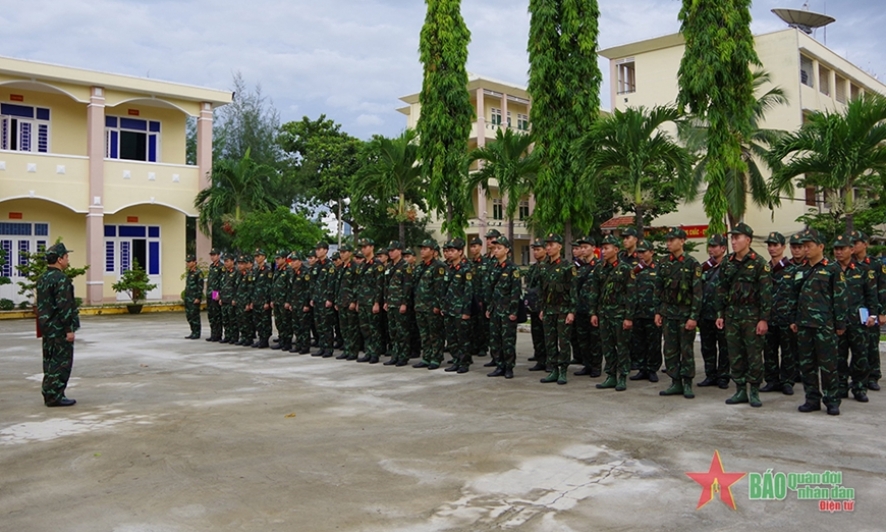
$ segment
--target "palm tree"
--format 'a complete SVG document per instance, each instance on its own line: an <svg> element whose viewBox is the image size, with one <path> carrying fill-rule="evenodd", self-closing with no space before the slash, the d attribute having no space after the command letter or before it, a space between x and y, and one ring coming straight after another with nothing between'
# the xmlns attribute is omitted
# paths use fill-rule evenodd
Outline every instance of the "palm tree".
<svg viewBox="0 0 886 532"><path fill-rule="evenodd" d="M224 223L230 229L242 220L246 213L257 210L270 210L280 205L280 201L273 197L272 192L276 187L279 176L273 168L258 164L250 158L250 148L240 160L218 159L213 162L213 167L209 176L210 186L198 192L193 203L199 212L198 225L205 234L209 234L210 228L217 223Z"/></svg>
<svg viewBox="0 0 886 532"><path fill-rule="evenodd" d="M472 190L481 185L490 196L490 180L495 179L502 197L507 198L507 206L504 213L508 223L507 236L509 240L513 240L514 226L514 219L521 198L532 192L534 180L539 167L539 161L530 151L533 140L530 134L518 133L508 128L498 128L496 138L484 147L473 150L469 155L470 162L481 161L485 162L480 169L469 176L469 189Z"/></svg>
<svg viewBox="0 0 886 532"><path fill-rule="evenodd" d="M405 244L407 222L414 222L417 214L415 206L424 207L422 196L428 185L422 174L422 169L418 161L418 152L417 133L411 129L407 129L398 138L375 136L368 147L369 153L373 154L373 160L356 173L353 180L353 200L357 204L373 199L386 202L391 198L396 198L396 204L387 210L398 223L399 237L401 243Z"/></svg>
<svg viewBox="0 0 886 532"><path fill-rule="evenodd" d="M778 130L761 129L760 125L764 120L767 112L779 105L786 105L788 101L783 90L779 87L773 87L756 99L753 110L752 127L751 133L740 141L741 147L741 157L747 169L746 173L734 170L726 172L725 193L727 204L727 217L731 228L741 221L747 210L747 200L749 195L752 202L757 206L771 209L780 203L778 193L772 190L761 169L760 162L767 164L769 150L785 132ZM694 117L680 123L678 129L681 138L693 153L701 152L707 144L708 126ZM687 200L692 201L697 197L707 169L708 158L705 154L696 166L691 181L687 183L685 194ZM771 83L771 75L765 71L756 71L753 75L753 83L755 94L763 85Z"/></svg>
<svg viewBox="0 0 886 532"><path fill-rule="evenodd" d="M585 160L584 182L600 186L614 178L635 212L635 223L639 233L643 234L644 214L656 204L656 184L670 181L685 182L690 179L692 159L688 151L677 143L660 127L669 122L674 122L680 118L680 113L674 106L656 106L650 109L642 107L618 110L596 122L578 145L578 156Z"/></svg>
<svg viewBox="0 0 886 532"><path fill-rule="evenodd" d="M828 196L836 198L842 195L842 205L836 206L845 216L847 231L852 231L854 215L861 208L854 198L854 188L869 185L872 179L886 175L886 98L879 95L868 94L863 97L852 100L841 114L828 111L810 113L800 130L787 135L775 146L770 155L770 164L774 166L773 190L793 192L794 178L805 175L800 184L822 188Z"/></svg>

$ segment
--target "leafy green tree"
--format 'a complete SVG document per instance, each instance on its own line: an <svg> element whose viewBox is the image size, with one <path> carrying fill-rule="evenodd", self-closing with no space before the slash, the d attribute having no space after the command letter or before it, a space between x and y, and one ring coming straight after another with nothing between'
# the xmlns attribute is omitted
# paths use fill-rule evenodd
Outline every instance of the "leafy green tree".
<svg viewBox="0 0 886 532"><path fill-rule="evenodd" d="M376 156L356 173L351 186L353 193L351 200L359 207L361 203L373 197L385 203L393 197L395 204L387 210L398 225L399 241L404 242L406 238L406 223L415 221L417 217L417 207L421 209L425 208L423 195L427 189L427 184L417 160L418 148L416 131L407 128L399 137L393 139L381 136L374 137L369 143L368 150Z"/></svg>
<svg viewBox="0 0 886 532"><path fill-rule="evenodd" d="M318 241L329 238L325 231L316 223L301 215L292 212L286 207L280 206L272 211L255 211L247 214L237 228L234 238L233 243L236 248L242 250L252 250L258 247L263 248L268 254L272 254L281 249L286 250L312 250Z"/></svg>
<svg viewBox="0 0 886 532"><path fill-rule="evenodd" d="M592 125L599 115L599 94L602 77L597 61L597 49L599 12L597 0L529 0L530 28L528 45L529 59L529 92L532 98L531 119L536 154L541 164L535 187L536 207L534 214L536 225L545 231L563 231L567 242L572 241L574 231L587 231L592 224L595 198L578 193L581 171L573 155L573 146Z"/></svg>
<svg viewBox="0 0 886 532"><path fill-rule="evenodd" d="M237 160L227 159L217 159L213 161L213 168L209 177L210 185L197 194L194 203L199 212L198 223L200 230L206 234L213 227L213 241L216 246L227 247L220 242L221 233L220 229L230 236L236 229L238 224L243 221L245 215L253 211L266 211L277 207L281 202L272 194L280 175L272 168L258 163L251 158L251 151L247 148L243 157Z"/></svg>
<svg viewBox="0 0 886 532"><path fill-rule="evenodd" d="M854 230L854 218L861 208L867 207L867 201L856 201L855 188L868 193L886 178L886 98L878 95L867 95L850 101L844 112L817 111L809 114L800 130L786 135L775 145L770 154L770 164L774 165L773 188L779 192L793 192L795 179L801 175L800 185L823 189L826 196L832 200L831 210L845 217L846 231Z"/></svg>
<svg viewBox="0 0 886 532"><path fill-rule="evenodd" d="M585 162L585 177L588 182L601 186L618 188L635 214L635 223L639 232L643 235L645 214L660 205L663 197L670 196L673 202L674 183L688 181L692 170L692 158L687 149L679 145L661 126L680 119L680 113L674 106L656 106L650 109L642 107L614 110L613 114L598 120L579 144L579 155Z"/></svg>
<svg viewBox="0 0 886 532"><path fill-rule="evenodd" d="M767 112L778 105L785 105L788 101L781 87L771 87L768 91L756 98L751 129L746 137L740 138L742 158L746 165L746 173L730 168L726 173L725 188L727 204L727 216L731 227L741 222L748 206L748 196L755 206L771 209L780 204L779 195L771 190L770 183L763 175L761 163L767 165L768 154L769 150L785 132L779 130L763 129L761 125ZM704 121L693 117L678 124L681 137L689 149L695 153L703 153L707 145L708 129ZM705 179L708 158L705 154L696 166L692 177L684 191L687 200L691 201L696 198ZM765 85L772 81L769 72L758 70L753 75L755 95Z"/></svg>
<svg viewBox="0 0 886 532"><path fill-rule="evenodd" d="M300 121L288 122L281 127L278 141L287 155L286 179L301 192L300 203L329 210L340 221L351 225L356 233L361 229L358 218L352 210L350 199L352 195L351 187L354 176L364 163L363 154L364 142L347 134L336 122L321 115L316 121L304 116Z"/></svg>
<svg viewBox="0 0 886 532"><path fill-rule="evenodd" d="M420 59L424 67L423 85L420 95L421 113L416 127L420 138L419 157L429 185L427 197L431 208L446 218L442 228L451 236L463 235L467 222L468 191L465 183L464 158L475 113L467 89L468 77L465 67L470 39L470 33L460 13L461 0L425 0L428 7L425 22L420 35Z"/></svg>
<svg viewBox="0 0 886 532"><path fill-rule="evenodd" d="M679 91L677 102L681 109L688 106L697 117L708 125L705 173L707 188L703 201L709 221L709 234L724 233L729 202L727 198L727 177L731 171L740 176L748 173L747 163L743 157L742 139L748 139L752 135L755 104L753 77L750 65L761 66L754 47L754 39L750 28L751 16L750 12L751 0L684 0L679 16L686 44L678 75Z"/></svg>
<svg viewBox="0 0 886 532"><path fill-rule="evenodd" d="M495 180L502 196L508 200L504 215L508 221L507 237L513 241L514 227L514 218L521 199L532 191L539 166L537 157L530 150L533 141L531 134L517 133L508 128L499 128L496 133L496 139L484 147L473 150L470 154L470 161L484 161L479 170L471 174L468 183L471 190L481 184L489 196L491 180Z"/></svg>

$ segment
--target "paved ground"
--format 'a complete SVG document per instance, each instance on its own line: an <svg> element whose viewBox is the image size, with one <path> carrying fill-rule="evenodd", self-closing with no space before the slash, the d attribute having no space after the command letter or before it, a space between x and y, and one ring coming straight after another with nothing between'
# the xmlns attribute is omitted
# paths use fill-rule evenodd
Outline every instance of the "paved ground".
<svg viewBox="0 0 886 532"><path fill-rule="evenodd" d="M886 511L878 499L886 491L885 396L874 392L868 405L846 400L840 417L795 412L802 396L764 395L763 409L722 404L731 391L701 388L695 401L657 396L664 384L630 384L626 393L596 390L592 379L573 377L568 386L538 384L538 374L527 372L528 334L519 334L517 378L509 381L487 378L478 364L466 375L362 364L183 340L187 328L182 314L87 318L78 337L70 396L79 401L72 409L46 409L41 402L39 344L30 321L1 322L0 330L0 531L311 531L344 530L384 531L501 530L555 531L618 530L820 530L830 526L856 530L883 530ZM855 511L822 514L817 501L799 500L793 491L782 501L751 501L748 475L734 484L735 512L717 499L696 511L701 489L685 472L707 472L715 449L720 451L726 472L843 472L842 485L855 489Z"/></svg>

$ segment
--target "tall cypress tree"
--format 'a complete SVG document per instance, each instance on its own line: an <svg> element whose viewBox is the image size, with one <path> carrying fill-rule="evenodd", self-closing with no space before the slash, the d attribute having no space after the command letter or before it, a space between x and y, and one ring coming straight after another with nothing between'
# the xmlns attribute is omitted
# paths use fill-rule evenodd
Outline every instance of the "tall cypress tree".
<svg viewBox="0 0 886 532"><path fill-rule="evenodd" d="M470 39L470 33L460 13L460 0L425 0L428 7L420 38L420 59L424 66L423 86L420 96L421 111L417 125L423 169L429 182L428 199L430 206L446 218L442 229L451 235L463 235L467 222L466 157L471 126L475 115L467 88L468 78L465 67Z"/></svg>
<svg viewBox="0 0 886 532"><path fill-rule="evenodd" d="M694 114L708 123L706 182L707 188L703 202L710 225L709 234L724 232L728 207L726 195L726 178L729 171L743 174L747 172L747 166L742 157L741 139L748 138L753 129L755 104L752 65L761 66L754 47L754 39L750 29L751 16L750 12L751 0L684 0L679 18L686 45L679 72L679 87L678 104L682 107L688 106Z"/></svg>
<svg viewBox="0 0 886 532"><path fill-rule="evenodd" d="M548 230L563 231L567 242L572 240L573 230L586 231L593 222L593 198L579 192L578 180L581 174L572 155L573 145L593 124L599 113L599 93L602 77L597 62L597 48L599 9L596 0L529 0L529 11L531 16L528 48L529 56L529 92L532 98L531 119L536 151L542 165L536 183L535 192L537 204L533 216L538 227Z"/></svg>

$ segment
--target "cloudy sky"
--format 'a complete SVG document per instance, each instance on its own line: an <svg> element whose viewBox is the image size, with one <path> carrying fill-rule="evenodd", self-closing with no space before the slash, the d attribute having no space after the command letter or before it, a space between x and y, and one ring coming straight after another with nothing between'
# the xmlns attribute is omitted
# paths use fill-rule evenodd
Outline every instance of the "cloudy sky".
<svg viewBox="0 0 886 532"><path fill-rule="evenodd" d="M420 91L421 66L418 60L418 41L426 4L420 0L41 0L20 1L0 0L0 33L3 37L2 55L229 90L233 73L240 71L249 85L260 84L265 94L271 98L283 121L326 115L343 124L344 130L363 139L375 133L395 135L405 127L405 118L393 109L403 104L397 98ZM525 85L527 77L528 0L462 0L463 15L472 34L468 65L469 72ZM886 73L886 11L881 0L809 0L811 10L833 14L839 21L828 29L827 46L884 80ZM601 12L599 43L602 48L677 32L680 0L599 0ZM769 12L774 7L801 8L802 0L756 0L753 10L755 34L784 28L784 24ZM608 107L608 78L602 91L604 107Z"/></svg>

